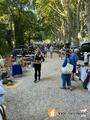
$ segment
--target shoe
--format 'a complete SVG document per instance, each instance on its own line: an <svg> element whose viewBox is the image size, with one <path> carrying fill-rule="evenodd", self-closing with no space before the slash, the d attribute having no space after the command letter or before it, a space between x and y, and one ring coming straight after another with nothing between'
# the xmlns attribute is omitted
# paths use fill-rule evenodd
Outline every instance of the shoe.
<svg viewBox="0 0 90 120"><path fill-rule="evenodd" d="M34 80L34 83L38 82L36 81L38 80Z"/></svg>
<svg viewBox="0 0 90 120"><path fill-rule="evenodd" d="M38 78L37 82L41 81L39 80Z"/></svg>
<svg viewBox="0 0 90 120"><path fill-rule="evenodd" d="M74 89L70 86L67 86L67 90L68 89L72 91Z"/></svg>
<svg viewBox="0 0 90 120"><path fill-rule="evenodd" d="M68 87L67 85L67 89L70 89L69 85Z"/></svg>
<svg viewBox="0 0 90 120"><path fill-rule="evenodd" d="M73 89L72 87L69 88L71 92Z"/></svg>
<svg viewBox="0 0 90 120"><path fill-rule="evenodd" d="M76 81L74 77L71 78L72 81Z"/></svg>
<svg viewBox="0 0 90 120"><path fill-rule="evenodd" d="M62 87L59 89L66 89L66 87Z"/></svg>
<svg viewBox="0 0 90 120"><path fill-rule="evenodd" d="M39 77L39 82L41 80Z"/></svg>

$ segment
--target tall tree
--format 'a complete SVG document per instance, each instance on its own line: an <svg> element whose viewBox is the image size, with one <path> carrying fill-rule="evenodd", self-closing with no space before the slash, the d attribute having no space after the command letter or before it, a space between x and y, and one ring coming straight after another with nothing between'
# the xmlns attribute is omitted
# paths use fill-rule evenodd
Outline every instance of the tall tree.
<svg viewBox="0 0 90 120"><path fill-rule="evenodd" d="M88 38L90 42L90 0L86 0L85 3L86 7L85 8L87 9L85 9L87 20L88 33Z"/></svg>

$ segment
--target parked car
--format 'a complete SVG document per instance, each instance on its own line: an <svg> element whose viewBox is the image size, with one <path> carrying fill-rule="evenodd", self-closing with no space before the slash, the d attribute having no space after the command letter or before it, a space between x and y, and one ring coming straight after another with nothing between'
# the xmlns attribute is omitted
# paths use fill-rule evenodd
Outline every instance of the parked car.
<svg viewBox="0 0 90 120"><path fill-rule="evenodd" d="M12 54L14 56L23 56L30 55L35 53L35 49L32 45L28 47L26 46L24 46L22 45L18 47L13 49Z"/></svg>
<svg viewBox="0 0 90 120"><path fill-rule="evenodd" d="M20 46L16 48L14 48L12 52L13 56L19 56L17 55L24 56L27 54L28 54L28 47L24 46Z"/></svg>
<svg viewBox="0 0 90 120"><path fill-rule="evenodd" d="M84 43L80 46L79 51L79 59L82 60L84 59L84 52L90 52L90 42L86 43Z"/></svg>

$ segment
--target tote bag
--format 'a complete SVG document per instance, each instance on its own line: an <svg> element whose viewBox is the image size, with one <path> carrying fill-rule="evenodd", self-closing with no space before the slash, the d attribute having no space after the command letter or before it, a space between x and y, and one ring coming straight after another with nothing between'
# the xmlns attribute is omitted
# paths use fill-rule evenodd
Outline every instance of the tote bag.
<svg viewBox="0 0 90 120"><path fill-rule="evenodd" d="M62 73L65 74L71 74L73 69L73 65L69 63L68 62L66 66L61 68Z"/></svg>

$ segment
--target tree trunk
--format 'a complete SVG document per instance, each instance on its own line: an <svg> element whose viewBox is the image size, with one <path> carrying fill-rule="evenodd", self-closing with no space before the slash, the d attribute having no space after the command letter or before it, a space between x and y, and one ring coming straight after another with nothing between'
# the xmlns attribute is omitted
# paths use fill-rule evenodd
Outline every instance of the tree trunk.
<svg viewBox="0 0 90 120"><path fill-rule="evenodd" d="M85 4L86 6L86 11L87 21L88 33L88 38L90 42L90 0L86 0Z"/></svg>
<svg viewBox="0 0 90 120"><path fill-rule="evenodd" d="M28 44L30 47L31 42L31 38L29 34L28 40Z"/></svg>
<svg viewBox="0 0 90 120"><path fill-rule="evenodd" d="M13 35L12 30L7 30L7 32L6 39L9 46L12 51L13 48L12 39Z"/></svg>
<svg viewBox="0 0 90 120"><path fill-rule="evenodd" d="M14 20L14 25L15 39L15 46L18 47L21 45L24 45L25 44L24 39L24 32L21 18L17 19Z"/></svg>

